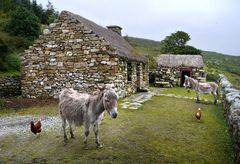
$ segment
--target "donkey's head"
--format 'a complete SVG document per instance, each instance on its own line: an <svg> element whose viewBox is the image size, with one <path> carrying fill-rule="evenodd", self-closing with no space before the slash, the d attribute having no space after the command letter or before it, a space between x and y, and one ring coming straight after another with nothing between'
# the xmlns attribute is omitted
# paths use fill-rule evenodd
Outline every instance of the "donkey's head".
<svg viewBox="0 0 240 164"><path fill-rule="evenodd" d="M186 88L190 88L190 86L189 77L186 75L184 75L185 80L184 81L183 86Z"/></svg>
<svg viewBox="0 0 240 164"><path fill-rule="evenodd" d="M113 88L112 84L111 86L105 86L100 90L104 90L103 97L103 104L105 109L109 114L112 118L116 118L118 114L117 108L118 104L117 102L118 98L118 97L114 89Z"/></svg>

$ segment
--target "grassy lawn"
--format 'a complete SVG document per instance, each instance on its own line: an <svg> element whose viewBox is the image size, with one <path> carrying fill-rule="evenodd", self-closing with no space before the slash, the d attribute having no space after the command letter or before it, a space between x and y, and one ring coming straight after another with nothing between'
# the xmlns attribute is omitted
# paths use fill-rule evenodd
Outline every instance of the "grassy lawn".
<svg viewBox="0 0 240 164"><path fill-rule="evenodd" d="M196 98L196 94L195 90L191 89L189 90L191 92L188 92L188 91L187 89L182 87L180 88L181 87L177 87L175 88L163 88L161 93L168 94L173 94L177 96L183 96ZM212 94L200 94L200 100L205 100L203 99L209 100L213 102L214 100L214 98ZM152 88L153 90L156 88Z"/></svg>
<svg viewBox="0 0 240 164"><path fill-rule="evenodd" d="M175 98L161 96L155 97L136 110L124 109L119 109L119 117L113 121L108 115L101 125L101 140L104 146L102 149L96 149L94 142L94 134L90 132L89 145L89 150L83 150L83 143L82 128L75 128L75 135L76 139L71 139L68 144L64 147L61 125L56 125L52 131L44 131L37 137L29 133L24 137L13 135L4 137L0 137L0 163L58 163L227 163L225 164L233 163L233 157L232 142L223 114L223 109L221 105L213 105L212 103L204 104L200 104L203 113L201 121L197 121L194 116L197 105L194 100ZM58 115L57 108L57 104L48 106L31 108L12 111L1 110L0 116L12 115L37 114L46 115ZM186 96L186 90L178 89L165 89L164 92L169 93L173 92L177 94ZM214 100L210 96L209 100Z"/></svg>

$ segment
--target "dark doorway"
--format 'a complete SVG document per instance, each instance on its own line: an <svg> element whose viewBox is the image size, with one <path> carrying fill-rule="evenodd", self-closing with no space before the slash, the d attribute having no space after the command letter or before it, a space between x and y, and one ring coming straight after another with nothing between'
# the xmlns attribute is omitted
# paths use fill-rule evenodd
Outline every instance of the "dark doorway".
<svg viewBox="0 0 240 164"><path fill-rule="evenodd" d="M185 68L181 70L181 81L180 86L182 87L184 83L185 79L184 75L185 76L186 75L190 77L192 76L192 69L190 68Z"/></svg>
<svg viewBox="0 0 240 164"><path fill-rule="evenodd" d="M156 77L156 73L154 72L149 72L149 84L154 84L155 82Z"/></svg>

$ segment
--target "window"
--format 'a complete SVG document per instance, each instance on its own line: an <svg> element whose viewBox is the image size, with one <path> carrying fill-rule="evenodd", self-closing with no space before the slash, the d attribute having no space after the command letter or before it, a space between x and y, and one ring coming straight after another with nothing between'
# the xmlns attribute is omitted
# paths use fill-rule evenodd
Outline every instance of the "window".
<svg viewBox="0 0 240 164"><path fill-rule="evenodd" d="M131 63L127 63L127 79L128 81L132 81L132 67Z"/></svg>

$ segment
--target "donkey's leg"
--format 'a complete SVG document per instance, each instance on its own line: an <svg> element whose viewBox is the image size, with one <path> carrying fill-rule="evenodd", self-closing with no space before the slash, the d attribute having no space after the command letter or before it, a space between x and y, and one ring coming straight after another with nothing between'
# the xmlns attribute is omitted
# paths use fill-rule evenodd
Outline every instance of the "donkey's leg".
<svg viewBox="0 0 240 164"><path fill-rule="evenodd" d="M84 123L84 149L88 149L87 142L87 138L89 134L89 131L90 123Z"/></svg>
<svg viewBox="0 0 240 164"><path fill-rule="evenodd" d="M99 140L99 124L97 121L94 125L93 130L95 134L95 139L96 147L98 148L102 148L103 147Z"/></svg>
<svg viewBox="0 0 240 164"><path fill-rule="evenodd" d="M196 91L196 99L197 97L196 103L200 103L200 99L199 96L200 98L200 93Z"/></svg>
<svg viewBox="0 0 240 164"><path fill-rule="evenodd" d="M62 115L61 119L62 117L62 124L64 135L64 141L66 144L67 140L66 129L66 120Z"/></svg>
<svg viewBox="0 0 240 164"><path fill-rule="evenodd" d="M71 138L75 138L73 132L72 127L72 123L69 123L70 132Z"/></svg>
<svg viewBox="0 0 240 164"><path fill-rule="evenodd" d="M217 93L216 92L212 92L212 94L214 97L214 103L216 106L217 102Z"/></svg>

